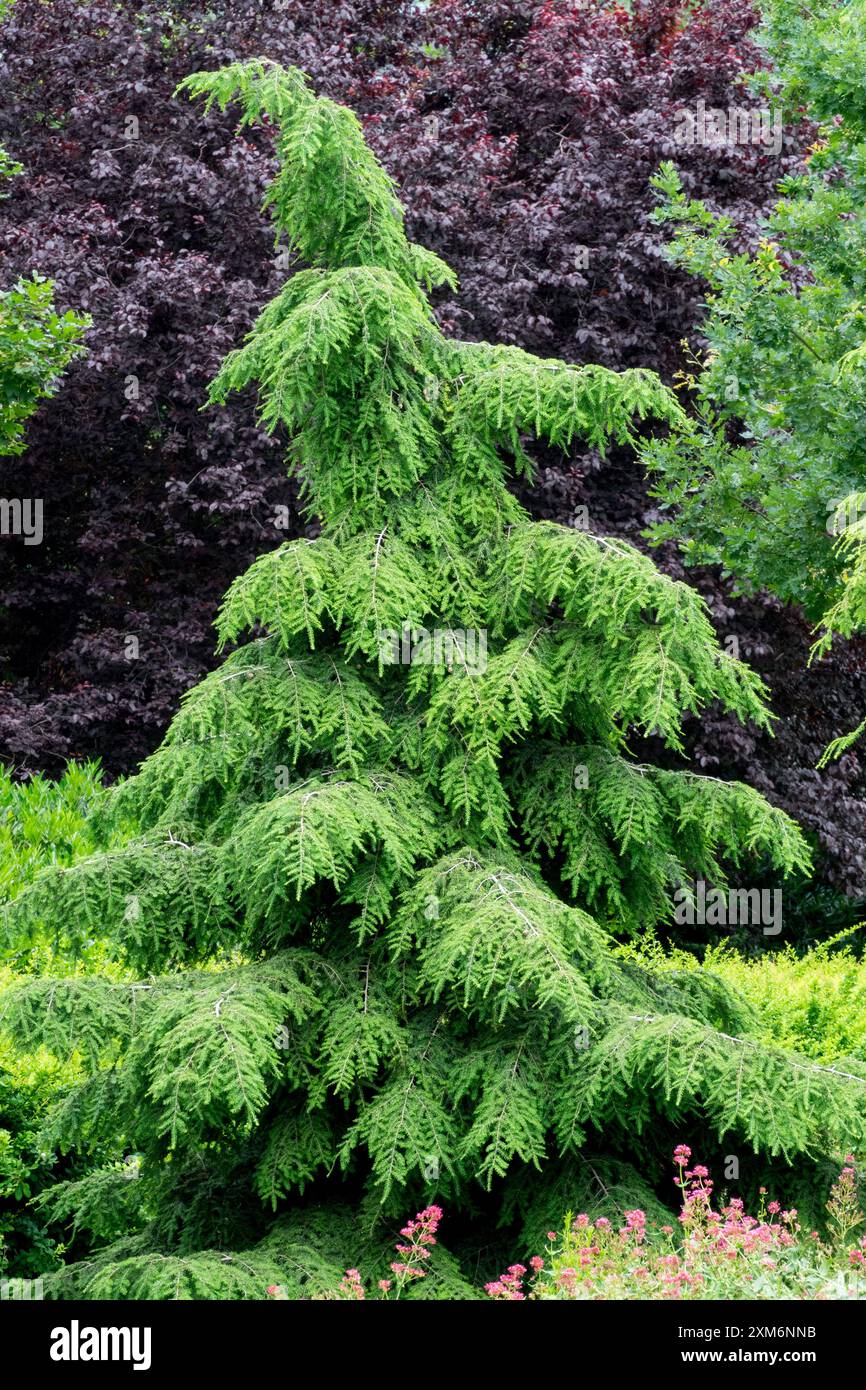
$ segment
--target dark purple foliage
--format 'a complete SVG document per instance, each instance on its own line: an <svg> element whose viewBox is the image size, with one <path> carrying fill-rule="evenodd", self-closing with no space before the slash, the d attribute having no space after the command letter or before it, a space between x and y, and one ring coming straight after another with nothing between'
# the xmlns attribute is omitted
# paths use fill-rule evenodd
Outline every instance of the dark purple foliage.
<svg viewBox="0 0 866 1390"><path fill-rule="evenodd" d="M3 463L3 496L44 498L46 539L38 548L4 536L1 549L0 674L5 680L0 721L2 754L19 767L58 771L67 755L99 754L110 771L128 768L153 747L179 699L212 662L212 617L229 581L260 552L300 525L279 446L256 427L253 400L201 413L205 384L286 274L275 263L271 230L258 210L269 173L269 150L235 138L233 119L203 123L201 114L171 92L189 70L229 62L236 53L278 48L284 60L308 64L340 91L360 67L339 33L378 32L377 5L322 6L319 20L294 3L265 15L253 4L176 6L173 22L166 7L21 1L6 24L0 107L0 140L26 167L1 215L0 236L4 283L27 269L54 277L57 303L88 311L93 319L85 356L29 427L27 453Z"/></svg>

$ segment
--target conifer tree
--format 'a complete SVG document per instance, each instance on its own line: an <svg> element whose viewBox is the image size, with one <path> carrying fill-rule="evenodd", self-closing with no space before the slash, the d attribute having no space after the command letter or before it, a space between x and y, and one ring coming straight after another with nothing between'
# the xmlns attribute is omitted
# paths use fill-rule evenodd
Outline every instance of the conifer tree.
<svg viewBox="0 0 866 1390"><path fill-rule="evenodd" d="M534 1237L597 1179L615 1196L673 1135L708 1127L768 1156L826 1155L862 1136L865 1071L822 1067L757 1043L747 1007L709 974L640 969L615 942L669 915L673 889L697 875L720 883L726 867L762 857L784 873L807 863L797 827L751 788L636 761L628 742L648 733L677 751L684 717L716 699L745 719L767 722L759 681L718 646L700 598L624 543L530 519L507 489L509 470L530 471L525 439L631 441L634 418L676 419L678 404L652 373L569 366L509 348L447 340L436 326L428 294L452 275L437 257L407 240L395 190L347 109L313 96L301 74L260 60L188 78L185 92L274 127L280 167L268 197L278 234L301 264L211 385L212 402L255 382L267 427L282 431L320 534L268 552L231 586L216 622L225 662L188 694L161 747L101 807L106 848L30 883L6 909L6 931L18 940L47 933L67 950L97 930L114 942L129 978L32 978L3 997L3 1023L17 1042L80 1055L88 1074L53 1113L46 1142L85 1149L114 1135L130 1160L47 1192L48 1215L94 1233L94 1252L51 1280L54 1293L87 1297L260 1297L276 1281L293 1297L336 1286L345 1263L420 1197L436 1198L453 1216L525 1221ZM438 1249L423 1293L465 1294L457 1263ZM106 837L132 823L137 831L120 846Z"/></svg>

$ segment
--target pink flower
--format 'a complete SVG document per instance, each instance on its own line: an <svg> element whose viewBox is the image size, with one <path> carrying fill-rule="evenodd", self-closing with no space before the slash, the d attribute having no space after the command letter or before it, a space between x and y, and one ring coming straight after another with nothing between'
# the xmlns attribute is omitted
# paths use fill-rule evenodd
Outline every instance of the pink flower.
<svg viewBox="0 0 866 1390"><path fill-rule="evenodd" d="M513 1301L523 1301L526 1297L520 1287L522 1278L526 1273L526 1267L518 1263L509 1267L508 1272L500 1277L500 1279L485 1286L485 1290L491 1297Z"/></svg>
<svg viewBox="0 0 866 1390"><path fill-rule="evenodd" d="M687 1163L691 1156L691 1150L686 1144L679 1144L674 1151L674 1161L678 1164L683 1164Z"/></svg>
<svg viewBox="0 0 866 1390"><path fill-rule="evenodd" d="M365 1301L365 1295L359 1271L356 1269L347 1269L344 1277L339 1287L339 1292L346 1295L350 1298L359 1301Z"/></svg>

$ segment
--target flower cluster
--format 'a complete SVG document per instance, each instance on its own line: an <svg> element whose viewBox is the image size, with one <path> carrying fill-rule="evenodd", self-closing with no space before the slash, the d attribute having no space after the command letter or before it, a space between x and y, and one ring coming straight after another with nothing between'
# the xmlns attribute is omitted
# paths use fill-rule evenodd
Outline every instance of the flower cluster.
<svg viewBox="0 0 866 1390"><path fill-rule="evenodd" d="M435 1234L442 1217L442 1210L438 1206L432 1205L422 1211L399 1232L406 1243L398 1243L395 1248L401 1260L392 1262L390 1267L394 1274L399 1294L406 1282L425 1277L426 1272L422 1264L430 1258L430 1248L436 1244ZM389 1290L383 1287L387 1281L381 1281L380 1286L386 1294Z"/></svg>
<svg viewBox="0 0 866 1390"><path fill-rule="evenodd" d="M391 1262L390 1267L394 1278L380 1278L377 1283L379 1299L399 1298L408 1284L426 1276L425 1264L430 1258L432 1247L436 1245L436 1233L443 1214L440 1206L430 1205L420 1212L400 1230L401 1240L396 1243L395 1250L400 1258ZM344 1301L366 1301L366 1295L361 1274L357 1268L348 1268L336 1290L319 1296L326 1299L336 1299ZM276 1298L285 1297L278 1285L271 1285L267 1291L269 1296Z"/></svg>
<svg viewBox="0 0 866 1390"><path fill-rule="evenodd" d="M849 1154L844 1158L844 1165L833 1186L827 1206L829 1228L831 1235L839 1245L846 1242L866 1219L860 1207L857 1188L857 1180L854 1157ZM856 1258L858 1251L851 1251L851 1263L860 1264L864 1261Z"/></svg>
<svg viewBox="0 0 866 1390"><path fill-rule="evenodd" d="M485 1291L493 1298L502 1301L521 1301L525 1299L526 1295L522 1288L522 1281L527 1272L526 1266L518 1263L509 1267L508 1271L497 1280L485 1285ZM538 1257L534 1257L533 1267L538 1263L539 1267L543 1266L543 1261Z"/></svg>
<svg viewBox="0 0 866 1390"><path fill-rule="evenodd" d="M365 1301L365 1294L360 1273L356 1268L346 1269L344 1277L339 1286L339 1293L341 1298L352 1301Z"/></svg>
<svg viewBox="0 0 866 1390"><path fill-rule="evenodd" d="M714 1206L714 1185L707 1166L691 1163L692 1151L680 1143L673 1155L681 1207L677 1224L651 1224L642 1208L625 1209L618 1227L606 1216L567 1215L564 1232L548 1231L549 1252L509 1266L503 1274L483 1287L493 1300L630 1298L635 1299L726 1299L734 1297L866 1297L866 1235L851 1249L852 1232L866 1223L859 1201L854 1157L848 1155L830 1193L826 1234L802 1233L796 1208L785 1209L760 1187L757 1216L747 1213L742 1198L732 1197ZM443 1212L438 1206L427 1206L401 1229L390 1277L377 1281L379 1299L398 1298L411 1283L425 1277ZM336 1290L322 1297L363 1302L366 1296L359 1269L349 1268ZM287 1298L281 1286L272 1284L266 1291L274 1300Z"/></svg>
<svg viewBox="0 0 866 1390"><path fill-rule="evenodd" d="M778 1201L765 1201L767 1191L762 1188L757 1216L746 1212L742 1198L730 1197L720 1206L714 1205L712 1177L704 1164L689 1166L692 1155L688 1146L680 1144L673 1154L681 1205L678 1225L649 1226L643 1209L626 1210L618 1230L605 1216L593 1220L585 1213L566 1217L565 1233L548 1232L550 1247L546 1261L537 1255L529 1263L535 1277L530 1287L525 1287L526 1266L517 1264L485 1288L489 1296L502 1300L586 1298L695 1299L760 1294L773 1279L784 1288L785 1259L802 1252L803 1240L796 1208L784 1209ZM856 1225L865 1220L858 1206L853 1159L849 1157L833 1189L828 1209L837 1239L826 1246L814 1232L810 1234L816 1278L826 1285L842 1260L857 1270L866 1268L866 1238L853 1250L845 1251L842 1245Z"/></svg>

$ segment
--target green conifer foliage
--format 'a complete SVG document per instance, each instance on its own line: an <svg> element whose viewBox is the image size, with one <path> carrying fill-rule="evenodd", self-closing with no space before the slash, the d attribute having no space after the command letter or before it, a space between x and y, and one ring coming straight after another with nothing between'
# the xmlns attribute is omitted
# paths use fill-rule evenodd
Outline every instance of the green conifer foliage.
<svg viewBox="0 0 866 1390"><path fill-rule="evenodd" d="M678 749L683 716L716 699L745 718L766 722L759 681L718 648L700 598L625 544L530 519L507 490L509 470L529 468L520 439L629 441L635 418L675 419L679 406L653 374L572 367L505 348L445 340L433 319L427 292L451 272L405 237L398 197L349 111L312 95L300 74L257 61L189 78L186 92L274 126L281 168L269 197L278 232L302 263L212 384L213 401L255 382L267 426L284 431L321 536L289 542L256 562L230 589L217 622L225 663L188 694L161 748L105 801L105 828L135 822L136 838L34 880L7 909L7 930L19 939L48 932L68 949L97 926L112 938L135 979L34 978L3 996L3 1021L18 1043L81 1053L89 1073L51 1117L51 1143L85 1148L108 1130L137 1155L135 1176L95 1174L101 1197L60 1185L43 1199L49 1212L121 1237L56 1278L54 1289L83 1296L262 1297L270 1281L297 1295L332 1286L358 1245L357 1211L373 1248L379 1212L391 1220L425 1195L466 1216L481 1205L507 1219L548 1222L585 1183L590 1150L617 1191L631 1191L647 1135L710 1127L768 1155L825 1154L862 1136L865 1082L855 1066L833 1071L757 1044L749 1009L710 975L645 970L616 953L616 937L669 914L673 888L692 874L720 880L724 867L760 855L784 873L807 863L798 829L750 788L637 763L628 736L646 731ZM440 1251L424 1293L465 1294L457 1267Z"/></svg>

